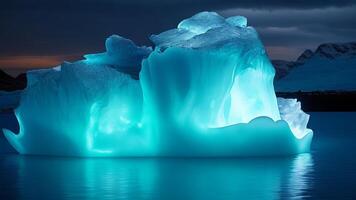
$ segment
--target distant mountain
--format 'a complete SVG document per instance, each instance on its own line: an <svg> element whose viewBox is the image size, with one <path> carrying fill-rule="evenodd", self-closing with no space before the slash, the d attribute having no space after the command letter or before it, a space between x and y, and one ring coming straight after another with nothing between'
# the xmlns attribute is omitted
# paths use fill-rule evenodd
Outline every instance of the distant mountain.
<svg viewBox="0 0 356 200"><path fill-rule="evenodd" d="M275 79L276 80L278 80L288 75L291 70L295 67L303 64L312 57L313 57L314 53L314 52L308 49L307 49L298 57L296 61L275 60L273 60L271 61L276 70Z"/></svg>
<svg viewBox="0 0 356 200"><path fill-rule="evenodd" d="M276 72L275 76L275 80L278 80L286 76L290 71L296 64L296 63L292 61L278 60L271 60L272 63L275 68Z"/></svg>
<svg viewBox="0 0 356 200"><path fill-rule="evenodd" d="M5 71L0 70L0 91L8 91L21 90L25 88L26 86L26 74L21 74L16 77L13 77L4 72Z"/></svg>
<svg viewBox="0 0 356 200"><path fill-rule="evenodd" d="M13 77L4 72L4 71L0 70L0 113L3 112L10 111L18 105L20 97L20 90L24 89L26 86L26 76L25 74L21 74L17 77Z"/></svg>
<svg viewBox="0 0 356 200"><path fill-rule="evenodd" d="M351 42L349 43L329 43L320 45L315 51L307 50L294 62L272 61L276 69L276 74L275 87L277 92L295 92L300 91L304 92L319 91L356 91L356 42Z"/></svg>

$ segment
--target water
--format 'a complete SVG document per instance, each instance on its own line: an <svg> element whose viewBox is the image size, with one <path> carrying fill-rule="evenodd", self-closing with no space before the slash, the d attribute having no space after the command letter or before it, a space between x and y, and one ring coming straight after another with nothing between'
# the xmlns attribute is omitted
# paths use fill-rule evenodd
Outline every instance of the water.
<svg viewBox="0 0 356 200"><path fill-rule="evenodd" d="M107 158L79 158L27 156L5 153L0 154L0 199L136 199L161 199L176 200L202 199L206 200L215 199L310 199L356 199L355 183L356 179L356 162L354 142L356 142L356 113L349 113L312 113L310 127L314 130L315 134L311 153L285 157L261 158L156 158L119 159ZM4 123L4 115L1 119Z"/></svg>

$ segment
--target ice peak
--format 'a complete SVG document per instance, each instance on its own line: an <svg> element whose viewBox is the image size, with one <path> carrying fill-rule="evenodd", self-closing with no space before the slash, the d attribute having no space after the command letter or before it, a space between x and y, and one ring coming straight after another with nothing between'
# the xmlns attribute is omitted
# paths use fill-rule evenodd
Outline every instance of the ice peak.
<svg viewBox="0 0 356 200"><path fill-rule="evenodd" d="M172 29L150 37L151 41L161 50L171 47L198 48L212 48L228 44L244 46L250 49L254 48L253 46L259 48L263 45L259 41L257 33L252 27L247 27L247 19L242 16L236 16L225 18L214 12L201 12L187 19L185 19L178 24L177 28ZM250 42L252 41L257 41L259 42Z"/></svg>
<svg viewBox="0 0 356 200"><path fill-rule="evenodd" d="M196 14L193 16L180 22L177 27L179 29L184 29L192 32L196 34L196 35L204 33L209 30L215 28L220 27L225 23L225 19L221 16L215 12L209 12L205 11Z"/></svg>

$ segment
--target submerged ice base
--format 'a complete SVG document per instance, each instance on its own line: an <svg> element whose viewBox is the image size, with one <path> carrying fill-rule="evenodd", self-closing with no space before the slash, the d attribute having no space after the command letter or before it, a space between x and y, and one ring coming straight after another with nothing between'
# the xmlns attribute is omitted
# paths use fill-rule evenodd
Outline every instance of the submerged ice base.
<svg viewBox="0 0 356 200"><path fill-rule="evenodd" d="M39 154L81 156L255 156L295 154L309 151L313 134L311 130L306 128L309 116L301 110L300 103L295 100L276 98L273 86L274 69L269 60L255 30L247 24L246 18L239 16L231 17L226 19L215 13L209 12L202 12L182 21L177 28L150 37L155 46L154 51L149 47L138 47L130 40L117 36L112 36L106 40L106 52L97 54L86 55L84 60L66 64L53 68L28 72L28 87L22 92L20 103L15 113L20 125L20 132L16 134L4 129L5 136L20 154Z"/></svg>

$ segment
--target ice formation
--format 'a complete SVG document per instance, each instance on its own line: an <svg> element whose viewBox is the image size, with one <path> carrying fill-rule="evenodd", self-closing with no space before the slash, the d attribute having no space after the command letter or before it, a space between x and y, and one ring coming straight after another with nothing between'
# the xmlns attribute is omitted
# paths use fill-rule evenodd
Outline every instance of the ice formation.
<svg viewBox="0 0 356 200"><path fill-rule="evenodd" d="M255 29L247 25L247 18L240 16L225 18L213 12L202 12L180 22L178 27L150 37L155 46L154 51L149 47L138 47L132 41L115 35L108 38L106 42L106 52L98 54L86 55L84 60L71 63L64 63L60 66L49 69L28 72L28 85L21 95L20 104L15 111L20 127L20 132L16 134L4 129L5 136L20 154L37 154L91 156L252 156L293 154L309 151L313 134L311 130L306 128L309 116L302 111L296 100L277 99L273 87L274 70Z"/></svg>

